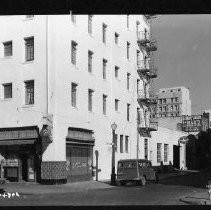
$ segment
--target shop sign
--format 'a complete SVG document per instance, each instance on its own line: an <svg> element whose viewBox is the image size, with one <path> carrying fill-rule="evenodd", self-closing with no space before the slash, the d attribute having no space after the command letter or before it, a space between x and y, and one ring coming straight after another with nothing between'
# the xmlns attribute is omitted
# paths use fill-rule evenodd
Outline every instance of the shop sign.
<svg viewBox="0 0 211 210"><path fill-rule="evenodd" d="M4 166L17 167L18 165L18 159L3 159L1 162L2 165Z"/></svg>
<svg viewBox="0 0 211 210"><path fill-rule="evenodd" d="M208 117L205 115L193 115L189 116L183 116L182 119L182 130L186 132L201 132L199 131L203 130L205 131L208 127Z"/></svg>
<svg viewBox="0 0 211 210"><path fill-rule="evenodd" d="M202 115L193 115L191 116L183 116L182 121L182 130L186 132L199 132L201 130L202 126Z"/></svg>

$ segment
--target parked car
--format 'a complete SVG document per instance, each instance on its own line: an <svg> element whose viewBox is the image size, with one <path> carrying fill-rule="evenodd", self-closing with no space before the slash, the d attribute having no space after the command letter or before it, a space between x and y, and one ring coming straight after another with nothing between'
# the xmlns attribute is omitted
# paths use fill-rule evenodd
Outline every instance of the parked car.
<svg viewBox="0 0 211 210"><path fill-rule="evenodd" d="M151 180L152 181L158 182L158 177L157 173L152 167L151 161L143 159L123 159L125 160L120 160L118 161L117 172L117 178L116 180L118 184L123 185L124 185L129 182L136 182L136 184L141 184L139 185L145 186L147 181Z"/></svg>

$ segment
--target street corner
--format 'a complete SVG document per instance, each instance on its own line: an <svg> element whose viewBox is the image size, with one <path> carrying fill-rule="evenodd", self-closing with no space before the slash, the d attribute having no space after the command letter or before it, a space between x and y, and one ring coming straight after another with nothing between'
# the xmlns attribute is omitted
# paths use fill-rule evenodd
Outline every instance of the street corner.
<svg viewBox="0 0 211 210"><path fill-rule="evenodd" d="M179 201L190 205L211 205L211 200L210 200L204 196L188 196L186 197L178 199L181 200Z"/></svg>

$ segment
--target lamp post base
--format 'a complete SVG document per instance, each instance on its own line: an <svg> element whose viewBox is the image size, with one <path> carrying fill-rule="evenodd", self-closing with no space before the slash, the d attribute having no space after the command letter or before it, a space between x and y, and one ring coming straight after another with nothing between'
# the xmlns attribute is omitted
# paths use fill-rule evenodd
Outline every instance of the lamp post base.
<svg viewBox="0 0 211 210"><path fill-rule="evenodd" d="M115 174L111 174L111 185L114 185L112 186L116 185L116 174L114 173Z"/></svg>

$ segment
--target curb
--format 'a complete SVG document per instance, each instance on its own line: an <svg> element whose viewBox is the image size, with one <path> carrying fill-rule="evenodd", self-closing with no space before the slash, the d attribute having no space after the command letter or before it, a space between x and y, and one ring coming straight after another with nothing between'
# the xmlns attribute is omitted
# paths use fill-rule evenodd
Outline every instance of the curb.
<svg viewBox="0 0 211 210"><path fill-rule="evenodd" d="M186 203L190 205L211 205L208 203L206 203L208 202L204 200L198 201L194 200L190 200L182 198L178 200L185 203Z"/></svg>
<svg viewBox="0 0 211 210"><path fill-rule="evenodd" d="M177 177L190 175L192 173L190 172L191 173L181 174L177 174L170 176L165 177L161 178L163 177L159 178L159 180L164 180L169 179L173 177Z"/></svg>

